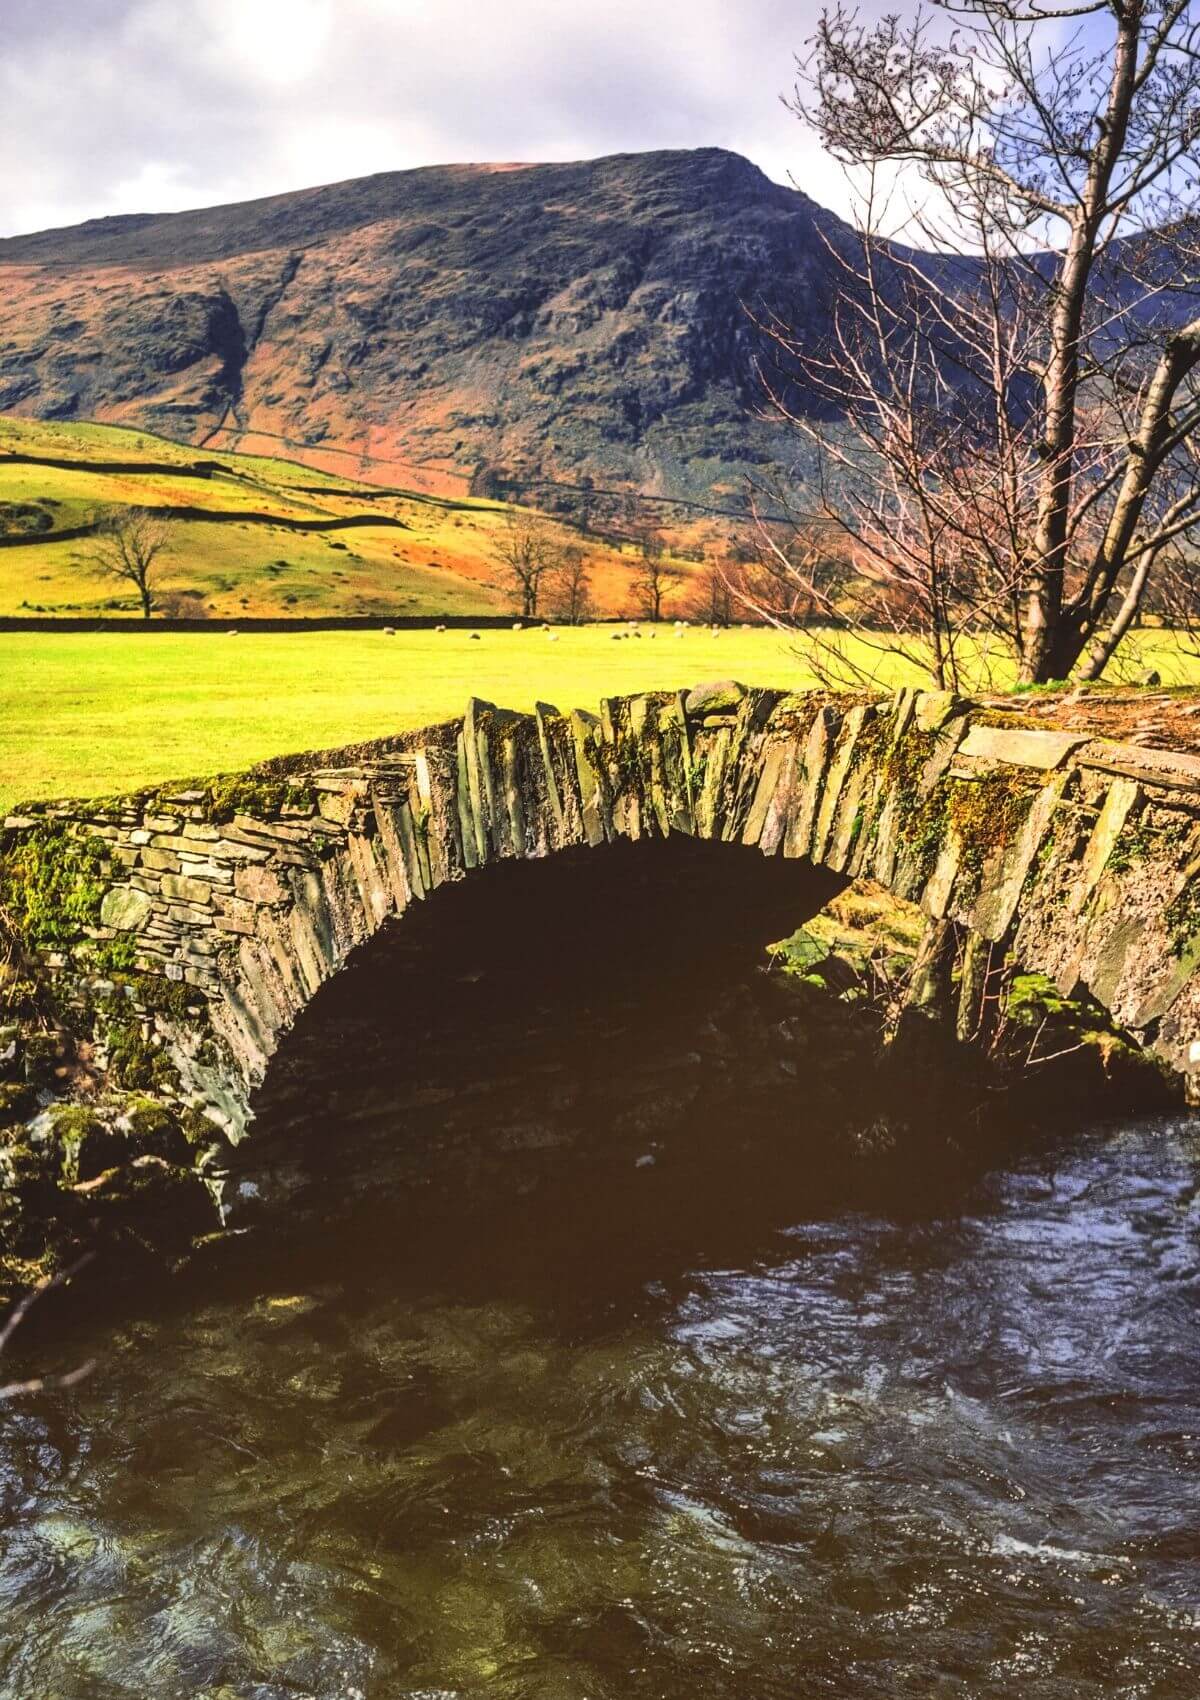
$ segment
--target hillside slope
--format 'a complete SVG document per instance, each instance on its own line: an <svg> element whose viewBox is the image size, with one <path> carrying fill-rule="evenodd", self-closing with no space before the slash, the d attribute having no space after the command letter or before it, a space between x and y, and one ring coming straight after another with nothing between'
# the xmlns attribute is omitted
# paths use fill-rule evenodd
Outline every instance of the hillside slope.
<svg viewBox="0 0 1200 1700"><path fill-rule="evenodd" d="M120 217L0 242L0 409L45 419L95 419L143 427L196 444L292 455L324 469L431 490L464 492L480 468L502 468L526 480L581 480L720 503L737 497L748 469L795 455L796 444L752 416L759 399L751 310L776 309L817 335L825 322L830 265L823 237L844 228L802 194L774 184L744 158L718 149L616 156L580 164L440 167L381 175L229 207L177 214Z"/></svg>
<svg viewBox="0 0 1200 1700"><path fill-rule="evenodd" d="M128 506L158 510L170 516L169 540L156 578L159 611L200 618L366 616L383 617L498 614L510 606L510 588L497 549L512 509L504 503L365 484L282 459L195 449L130 428L0 417L0 616L129 614L139 606L132 586L103 576L96 558L96 527ZM560 519L546 519L552 541L582 549L597 613L627 613L636 603L636 554L618 533L581 532ZM674 562L669 608L680 612L693 592L694 559ZM547 585L543 606L554 611L555 585Z"/></svg>

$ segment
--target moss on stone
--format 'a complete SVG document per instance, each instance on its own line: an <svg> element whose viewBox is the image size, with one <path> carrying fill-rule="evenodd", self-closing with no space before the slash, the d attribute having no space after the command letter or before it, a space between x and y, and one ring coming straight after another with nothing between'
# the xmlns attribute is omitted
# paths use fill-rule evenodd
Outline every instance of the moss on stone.
<svg viewBox="0 0 1200 1700"><path fill-rule="evenodd" d="M222 1131L218 1124L202 1110L191 1105L182 1111L180 1117L181 1132L192 1147L206 1147L221 1141L223 1137Z"/></svg>
<svg viewBox="0 0 1200 1700"><path fill-rule="evenodd" d="M879 796L891 800L901 823L903 843L913 862L919 884L924 884L930 874L945 836L944 782L939 782L923 795L921 785L925 770L938 745L939 732L912 728L893 745L884 758Z"/></svg>
<svg viewBox="0 0 1200 1700"><path fill-rule="evenodd" d="M1164 1060L1140 1046L1132 1034L1115 1023L1107 1011L1090 995L1064 996L1053 980L1039 973L1016 972L1009 983L1004 1010L1006 1028L1001 1050L1028 1092L1035 1080L1053 1093L1055 1087L1078 1110L1080 1104L1094 1096L1098 1105L1112 1108L1115 1103L1154 1106L1176 1099L1180 1083Z"/></svg>
<svg viewBox="0 0 1200 1700"><path fill-rule="evenodd" d="M120 1162L124 1154L124 1141L106 1120L86 1105L57 1105L50 1113L50 1133L53 1148L57 1156L61 1177L65 1184L74 1185L94 1178Z"/></svg>
<svg viewBox="0 0 1200 1700"><path fill-rule="evenodd" d="M111 939L93 941L90 953L92 965L99 973L110 976L128 973L135 967L137 955L136 935L129 933L123 933Z"/></svg>
<svg viewBox="0 0 1200 1700"><path fill-rule="evenodd" d="M1193 873L1180 892L1164 911L1164 921L1170 937L1172 951L1178 957L1182 957L1200 932L1200 878Z"/></svg>
<svg viewBox="0 0 1200 1700"><path fill-rule="evenodd" d="M643 744L646 740L618 729L614 743L600 746L602 754L607 755L618 791L636 793L641 791L643 772Z"/></svg>
<svg viewBox="0 0 1200 1700"><path fill-rule="evenodd" d="M20 970L12 963L0 963L0 1017L20 1022L34 1020L40 1012L44 1001L42 990L37 983L27 972Z"/></svg>
<svg viewBox="0 0 1200 1700"><path fill-rule="evenodd" d="M869 763L878 761L886 752L891 731L892 717L885 706L868 712L858 733L852 754L850 772L854 772Z"/></svg>
<svg viewBox="0 0 1200 1700"><path fill-rule="evenodd" d="M189 1008L199 1001L195 990L182 981L172 981L161 975L142 974L134 977L129 983L136 1001L147 1013L161 1016L176 1023L195 1023L196 1018L189 1015Z"/></svg>
<svg viewBox="0 0 1200 1700"><path fill-rule="evenodd" d="M165 1105L154 1099L142 1097L134 1099L125 1109L124 1114L129 1133L130 1144L135 1147L138 1153L147 1152L179 1166L189 1162L189 1141L182 1128L179 1117Z"/></svg>
<svg viewBox="0 0 1200 1700"><path fill-rule="evenodd" d="M284 810L309 811L316 806L316 792L306 778L294 777L272 778L252 773L210 776L172 782L138 799L150 814L177 815L179 811L178 797L185 793L194 794L200 817L211 824L228 823L239 813L261 820L275 818Z"/></svg>
<svg viewBox="0 0 1200 1700"><path fill-rule="evenodd" d="M33 1081L48 1078L63 1058L63 1039L58 1033L42 1031L27 1034L22 1045L24 1067L27 1078Z"/></svg>
<svg viewBox="0 0 1200 1700"><path fill-rule="evenodd" d="M20 943L27 949L41 950L65 947L78 940L85 927L97 925L107 881L108 848L104 838L72 834L62 822L44 822L23 835L0 861L0 909Z"/></svg>
<svg viewBox="0 0 1200 1700"><path fill-rule="evenodd" d="M54 1187L44 1153L34 1148L20 1128L11 1128L0 1133L0 1198L4 1198L5 1236L11 1244L20 1226L24 1200L38 1190L48 1192Z"/></svg>
<svg viewBox="0 0 1200 1700"><path fill-rule="evenodd" d="M216 778L208 784L205 810L206 817L215 823L230 821L237 813L261 819L277 816L285 807L294 808L315 806L316 796L311 786L303 781L268 779L249 775Z"/></svg>
<svg viewBox="0 0 1200 1700"><path fill-rule="evenodd" d="M1028 816L1038 789L1021 770L991 772L978 780L949 778L945 787L945 807L947 823L960 846L960 866L978 876L990 855L1001 854L1012 845Z"/></svg>
<svg viewBox="0 0 1200 1700"><path fill-rule="evenodd" d="M971 725L1004 730L1022 730L1045 731L1049 728L1046 718L1030 714L1007 710L982 707L973 710L971 716Z"/></svg>
<svg viewBox="0 0 1200 1700"><path fill-rule="evenodd" d="M80 810L93 818L112 821L118 820L129 813L136 803L136 799L129 796L111 795L110 796L88 797L79 804Z"/></svg>
<svg viewBox="0 0 1200 1700"><path fill-rule="evenodd" d="M109 1056L108 1073L110 1079L127 1090L148 1090L174 1087L177 1082L177 1072L164 1051L145 1037L140 1020L111 1023L104 1034Z"/></svg>
<svg viewBox="0 0 1200 1700"><path fill-rule="evenodd" d="M1192 823L1188 818L1165 822L1155 819L1151 809L1144 809L1139 815L1127 819L1108 857L1106 867L1111 872L1123 872L1144 862L1164 850L1176 850L1188 840L1192 830Z"/></svg>
<svg viewBox="0 0 1200 1700"><path fill-rule="evenodd" d="M83 1136L100 1122L95 1110L86 1105L72 1103L53 1106L49 1113L50 1130L53 1138L57 1141L75 1140Z"/></svg>
<svg viewBox="0 0 1200 1700"><path fill-rule="evenodd" d="M1039 973L1015 973L1010 983L1006 1001L1006 1014L1009 1020L1023 1027L1038 1027L1050 1019L1061 1019L1076 1025L1082 1024L1091 1014L1099 1012L1099 1006L1091 1006L1083 1001L1067 998L1059 990L1054 981Z"/></svg>

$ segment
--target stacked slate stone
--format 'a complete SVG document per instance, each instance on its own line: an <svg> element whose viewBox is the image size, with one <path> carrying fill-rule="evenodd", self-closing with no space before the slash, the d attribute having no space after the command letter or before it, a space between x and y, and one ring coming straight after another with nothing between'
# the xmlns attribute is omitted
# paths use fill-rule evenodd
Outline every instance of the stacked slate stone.
<svg viewBox="0 0 1200 1700"><path fill-rule="evenodd" d="M531 715L472 700L462 721L356 749L351 756L271 765L241 779L105 802L33 806L5 822L4 853L49 824L107 846L102 893L94 916L66 947L30 950L67 1005L94 1009L93 982L111 978L114 953L140 978L128 990L170 1066L166 1095L201 1108L234 1140L241 1138L272 1055L301 1010L362 942L439 889L499 860L544 857L566 847L681 833L817 863L849 880L868 876L1056 979L1066 992L1085 988L1175 1069L1200 1081L1200 896L1194 876L1200 844L1200 757L1023 723L1011 706L906 690L888 698L752 689L727 680L691 691L606 699L598 716L539 704ZM181 984L193 995L186 1007L145 994L150 983Z"/></svg>

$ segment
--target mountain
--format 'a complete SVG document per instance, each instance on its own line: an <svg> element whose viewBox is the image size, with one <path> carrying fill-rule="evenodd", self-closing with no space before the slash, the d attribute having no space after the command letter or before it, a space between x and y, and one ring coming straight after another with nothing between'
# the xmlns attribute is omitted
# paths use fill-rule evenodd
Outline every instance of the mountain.
<svg viewBox="0 0 1200 1700"><path fill-rule="evenodd" d="M737 497L748 471L793 457L797 442L754 414L760 403L755 318L773 310L816 336L826 321L831 266L825 242L845 228L802 193L774 184L746 159L717 148L544 165L459 165L390 173L242 204L168 215L122 216L0 241L0 410L50 420L92 419L137 426L193 444L289 455L324 469L451 494L496 484L496 468L520 481L578 481L718 503Z"/></svg>

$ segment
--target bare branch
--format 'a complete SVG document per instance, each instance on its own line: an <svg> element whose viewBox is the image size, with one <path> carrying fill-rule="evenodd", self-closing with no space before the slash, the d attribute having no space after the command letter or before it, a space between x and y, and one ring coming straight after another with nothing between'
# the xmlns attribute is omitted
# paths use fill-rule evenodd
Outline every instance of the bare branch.
<svg viewBox="0 0 1200 1700"><path fill-rule="evenodd" d="M1197 463L1190 449L1200 411L1200 24L1187 0L1115 0L1057 7L1034 0L935 0L936 11L866 23L841 7L824 13L801 67L794 109L860 183L857 236L825 237L837 288L827 337L816 345L777 321L762 324L774 353L761 364L769 411L805 435L820 461L816 515L842 536L850 565L833 594L811 583L805 544L790 563L798 602L866 638L893 627L897 654L917 655L939 684L987 674L1005 657L1030 681L1101 666L1134 620L1167 546L1200 527ZM901 247L888 232L892 200L879 173L913 167L927 197L911 218L928 251ZM1067 37L1063 19L1091 20Z"/></svg>
<svg viewBox="0 0 1200 1700"><path fill-rule="evenodd" d="M0 1328L0 1357L6 1351L12 1338L38 1300L52 1292L66 1286L91 1260L92 1254L86 1254L57 1274L43 1278L17 1302ZM69 1388L76 1385L88 1376L95 1367L95 1360L87 1360L72 1370L57 1376L37 1377L0 1386L0 1402L48 1390Z"/></svg>

